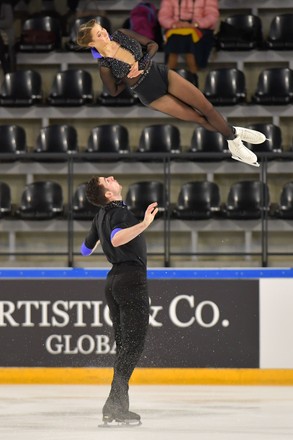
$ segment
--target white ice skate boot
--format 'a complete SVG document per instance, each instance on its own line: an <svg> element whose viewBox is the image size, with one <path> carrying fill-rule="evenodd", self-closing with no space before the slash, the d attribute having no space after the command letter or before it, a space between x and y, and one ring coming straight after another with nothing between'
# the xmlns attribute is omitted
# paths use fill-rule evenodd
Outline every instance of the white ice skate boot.
<svg viewBox="0 0 293 440"><path fill-rule="evenodd" d="M251 144L259 144L263 143L266 139L266 136L262 133L258 131L241 127L234 127L236 131L236 136L239 136L242 141L247 142Z"/></svg>
<svg viewBox="0 0 293 440"><path fill-rule="evenodd" d="M244 145L241 140L240 136L238 136L232 140L227 140L228 144L228 147L232 155L232 158L238 161L257 167L259 167L259 163L257 161L257 157L251 150L244 146Z"/></svg>

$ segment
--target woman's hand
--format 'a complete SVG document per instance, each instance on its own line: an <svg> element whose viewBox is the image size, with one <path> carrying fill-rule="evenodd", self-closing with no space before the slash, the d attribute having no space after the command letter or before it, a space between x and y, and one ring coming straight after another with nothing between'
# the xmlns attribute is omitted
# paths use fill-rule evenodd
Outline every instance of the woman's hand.
<svg viewBox="0 0 293 440"><path fill-rule="evenodd" d="M182 21L175 22L172 27L175 28L186 28L193 27L193 26L190 22L181 20Z"/></svg>
<svg viewBox="0 0 293 440"><path fill-rule="evenodd" d="M139 70L138 63L138 61L136 61L131 67L129 72L127 76L129 78L135 78L144 72L144 70Z"/></svg>

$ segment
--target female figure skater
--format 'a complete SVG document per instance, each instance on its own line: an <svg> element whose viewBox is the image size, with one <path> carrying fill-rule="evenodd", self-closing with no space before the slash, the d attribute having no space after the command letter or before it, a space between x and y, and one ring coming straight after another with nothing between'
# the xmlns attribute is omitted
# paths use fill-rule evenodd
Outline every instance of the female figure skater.
<svg viewBox="0 0 293 440"><path fill-rule="evenodd" d="M198 88L174 71L168 69L166 65L156 63L152 59L158 49L157 43L128 29L119 29L111 35L93 19L80 26L77 38L77 44L82 47L90 47L94 58L99 58L100 74L102 82L112 96L117 96L127 87L136 92L137 96L144 105L178 119L193 122L202 126L207 130L220 132L226 139L233 159L255 166L259 166L256 155L241 142L245 141L254 144L260 144L266 140L265 135L260 132L240 127L234 127L228 124L224 118L205 97Z"/></svg>

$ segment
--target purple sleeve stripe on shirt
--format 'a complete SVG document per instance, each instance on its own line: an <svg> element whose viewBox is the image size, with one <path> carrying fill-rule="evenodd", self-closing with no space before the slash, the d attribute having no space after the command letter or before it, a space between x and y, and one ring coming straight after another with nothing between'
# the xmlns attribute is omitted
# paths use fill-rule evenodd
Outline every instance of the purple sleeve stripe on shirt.
<svg viewBox="0 0 293 440"><path fill-rule="evenodd" d="M88 248L87 247L83 242L80 249L81 254L84 256L89 256L91 254L93 250Z"/></svg>
<svg viewBox="0 0 293 440"><path fill-rule="evenodd" d="M123 229L121 228L115 228L111 233L110 239L112 240L112 239L115 235L115 234L121 230Z"/></svg>

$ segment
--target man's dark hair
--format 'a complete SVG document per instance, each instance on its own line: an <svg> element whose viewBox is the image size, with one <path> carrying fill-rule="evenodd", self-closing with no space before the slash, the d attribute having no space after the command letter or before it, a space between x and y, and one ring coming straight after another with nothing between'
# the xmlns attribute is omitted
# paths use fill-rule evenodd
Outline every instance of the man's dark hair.
<svg viewBox="0 0 293 440"><path fill-rule="evenodd" d="M86 191L86 196L89 202L94 205L97 206L105 206L109 201L105 195L106 189L99 181L99 177L93 177L87 182Z"/></svg>

